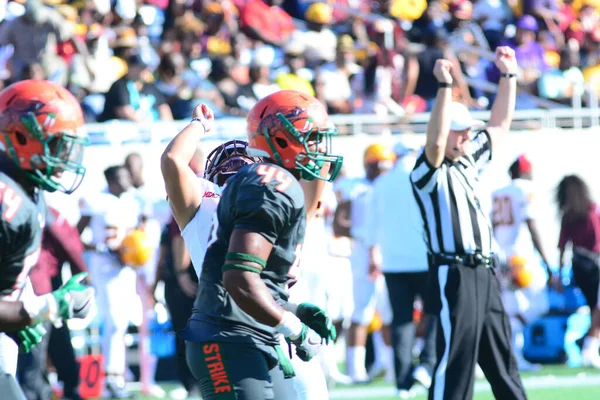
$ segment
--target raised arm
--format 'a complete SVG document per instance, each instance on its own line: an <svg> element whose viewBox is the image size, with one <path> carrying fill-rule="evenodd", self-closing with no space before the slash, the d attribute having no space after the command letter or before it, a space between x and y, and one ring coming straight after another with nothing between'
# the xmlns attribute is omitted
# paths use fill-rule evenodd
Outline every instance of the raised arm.
<svg viewBox="0 0 600 400"><path fill-rule="evenodd" d="M507 46L501 46L496 49L495 56L495 63L501 73L501 77L499 82L497 95L493 105L489 122L487 126L487 130L492 140L492 144L495 144L500 136L509 131L515 109L516 97L516 75L518 67L514 50Z"/></svg>
<svg viewBox="0 0 600 400"><path fill-rule="evenodd" d="M161 169L169 201L175 220L182 230L193 217L201 203L202 194L197 183L196 175L189 165L195 153L200 138L213 129L214 123L213 111L204 104L200 104L194 109L192 122L181 131L169 144L161 156Z"/></svg>
<svg viewBox="0 0 600 400"><path fill-rule="evenodd" d="M442 164L445 154L446 144L450 130L451 117L449 114L449 107L452 101L452 76L451 71L453 67L450 61L442 59L438 59L435 64L434 69L434 74L440 85L435 100L434 106L431 112L427 130L427 135L425 149L425 153L427 160L433 167L437 168Z"/></svg>

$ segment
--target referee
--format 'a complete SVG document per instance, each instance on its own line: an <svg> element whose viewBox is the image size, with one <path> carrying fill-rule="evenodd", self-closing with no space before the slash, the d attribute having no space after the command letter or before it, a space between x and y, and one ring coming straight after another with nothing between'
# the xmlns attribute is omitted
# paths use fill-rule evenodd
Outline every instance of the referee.
<svg viewBox="0 0 600 400"><path fill-rule="evenodd" d="M510 321L503 307L491 249L492 235L488 215L481 209L477 194L478 174L491 158L493 149L497 148L497 138L509 130L515 105L517 64L514 51L508 47L497 47L494 61L502 74L488 126L471 133L476 125L467 108L460 104L452 102L452 63L442 59L436 61L433 73L440 84L428 126L426 145L419 157L411 174L413 189L423 219L429 255L430 281L426 302L427 312L439 317L437 341L437 363L429 393L429 400L472 399L476 362L480 365L491 385L495 398L504 400L527 399L511 347Z"/></svg>

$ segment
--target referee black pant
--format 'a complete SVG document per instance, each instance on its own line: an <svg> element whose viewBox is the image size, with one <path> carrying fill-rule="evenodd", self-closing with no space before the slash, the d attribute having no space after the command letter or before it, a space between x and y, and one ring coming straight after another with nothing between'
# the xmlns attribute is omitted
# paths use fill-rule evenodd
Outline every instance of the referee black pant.
<svg viewBox="0 0 600 400"><path fill-rule="evenodd" d="M428 312L439 317L437 337L437 363L429 393L429 400L468 400L473 398L475 366L479 364L491 386L496 399L507 400L527 398L519 375L516 361L511 348L511 333L510 322L502 304L499 285L494 269L483 266L471 267L458 264L454 265L433 266L430 271L429 295L426 302Z"/></svg>

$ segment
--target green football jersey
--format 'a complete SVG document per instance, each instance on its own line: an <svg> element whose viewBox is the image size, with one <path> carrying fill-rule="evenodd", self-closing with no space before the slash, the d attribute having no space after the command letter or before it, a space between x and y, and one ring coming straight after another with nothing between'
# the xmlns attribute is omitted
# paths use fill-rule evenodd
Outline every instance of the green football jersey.
<svg viewBox="0 0 600 400"><path fill-rule="evenodd" d="M45 224L46 208L42 191L36 188L31 195L25 192L21 186L11 177L11 167L1 163L2 170L0 170L0 296L7 296L11 294L11 298L18 298L31 268L36 265L39 257L43 229Z"/></svg>
<svg viewBox="0 0 600 400"><path fill-rule="evenodd" d="M294 278L294 270L297 266L306 227L306 215L303 190L297 179L288 171L274 164L260 163L244 167L228 180L217 209L218 223L216 238L207 250L199 282L198 293L188 331L193 331L194 340L250 341L266 344L277 344L277 334L273 328L260 323L240 309L224 288L222 268L228 251L231 234L236 229L244 229L258 233L274 245L264 268L260 276L279 305L288 301L288 282Z"/></svg>

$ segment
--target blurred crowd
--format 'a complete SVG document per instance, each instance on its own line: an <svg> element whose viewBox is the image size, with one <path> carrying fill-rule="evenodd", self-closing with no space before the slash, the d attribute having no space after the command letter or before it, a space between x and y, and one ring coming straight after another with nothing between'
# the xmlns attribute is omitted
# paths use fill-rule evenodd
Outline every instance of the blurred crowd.
<svg viewBox="0 0 600 400"><path fill-rule="evenodd" d="M536 96L569 106L573 97L587 89L592 93L600 93L600 0L386 0L332 0L324 3L293 0L11 0L0 3L0 87L27 78L46 78L66 86L81 100L87 122L103 122L116 119L136 121L187 119L198 99L208 102L218 115L243 116L261 98L279 89L293 89L313 94L326 104L331 114L405 115L429 110L437 89L432 71L436 59L444 57L454 62L455 97L475 109L486 109L493 102L494 87L499 75L488 55L501 43L517 49L520 90L516 109L537 108Z"/></svg>

